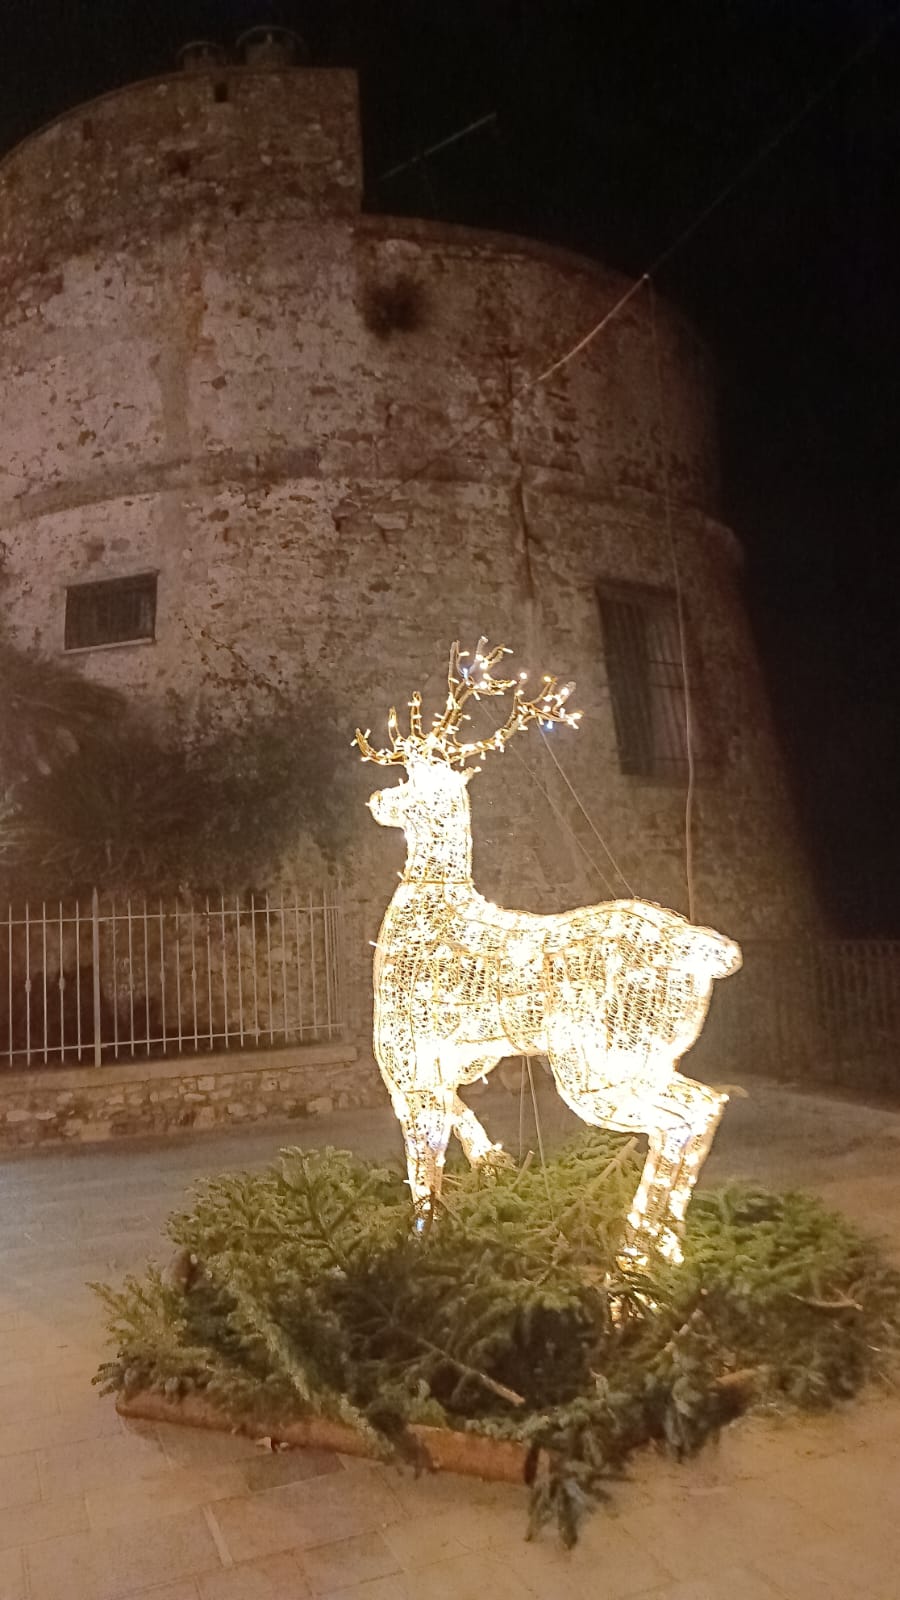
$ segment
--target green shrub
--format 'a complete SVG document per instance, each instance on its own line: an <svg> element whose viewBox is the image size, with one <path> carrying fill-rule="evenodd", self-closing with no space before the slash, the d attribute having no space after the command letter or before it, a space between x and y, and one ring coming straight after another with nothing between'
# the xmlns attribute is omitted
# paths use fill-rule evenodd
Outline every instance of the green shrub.
<svg viewBox="0 0 900 1600"><path fill-rule="evenodd" d="M425 1238L412 1235L408 1191L398 1168L359 1160L347 1152L287 1150L267 1172L219 1177L200 1185L191 1209L172 1217L168 1230L179 1251L179 1272L128 1279L120 1291L100 1286L117 1352L96 1381L127 1396L151 1388L175 1397L199 1391L238 1423L263 1422L270 1428L311 1413L341 1418L388 1450L415 1455L409 1422L468 1429L528 1444L533 1527L554 1516L567 1543L575 1540L580 1512L604 1495L634 1449L653 1440L684 1457L746 1405L822 1407L852 1395L893 1360L900 1320L900 1280L871 1241L806 1193L771 1194L737 1187L697 1195L690 1211L683 1266L629 1280L616 1268L615 1243L640 1171L633 1140L591 1131L539 1166L488 1176L448 1172L440 1215Z"/></svg>

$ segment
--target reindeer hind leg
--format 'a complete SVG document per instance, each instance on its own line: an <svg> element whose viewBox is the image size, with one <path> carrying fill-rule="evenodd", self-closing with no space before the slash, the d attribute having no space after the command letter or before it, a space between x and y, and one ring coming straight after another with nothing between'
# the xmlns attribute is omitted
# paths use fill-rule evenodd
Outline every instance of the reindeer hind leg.
<svg viewBox="0 0 900 1600"><path fill-rule="evenodd" d="M729 1097L703 1084L678 1076L674 1081L673 1088L687 1104L692 1133L684 1151L682 1162L671 1189L669 1206L670 1212L679 1232L683 1223L691 1194L710 1149L720 1120Z"/></svg>
<svg viewBox="0 0 900 1600"><path fill-rule="evenodd" d="M681 1169L685 1152L690 1140L690 1125L668 1107L639 1103L634 1110L634 1125L648 1133L648 1150L641 1177L628 1214L619 1259L622 1266L644 1266L656 1251L675 1265L682 1260L678 1231L670 1224L670 1203L673 1186ZM647 1128L652 1119L656 1124Z"/></svg>
<svg viewBox="0 0 900 1600"><path fill-rule="evenodd" d="M623 1259L640 1263L646 1259L648 1250L655 1249L674 1265L682 1261L681 1238L689 1199L712 1142L728 1097L675 1073L649 1112L656 1117L656 1127L650 1130L648 1156L628 1219Z"/></svg>
<svg viewBox="0 0 900 1600"><path fill-rule="evenodd" d="M613 1075L605 1054L586 1050L581 1042L567 1035L565 1013L549 1018L550 1060L560 1094L576 1115L589 1124L622 1131L646 1133L648 1137L648 1150L642 1174L627 1219L619 1259L622 1266L644 1266L655 1253L676 1265L682 1259L680 1236L690 1193L709 1148L726 1098L674 1072L671 1078L651 1086L624 1075L621 1064Z"/></svg>

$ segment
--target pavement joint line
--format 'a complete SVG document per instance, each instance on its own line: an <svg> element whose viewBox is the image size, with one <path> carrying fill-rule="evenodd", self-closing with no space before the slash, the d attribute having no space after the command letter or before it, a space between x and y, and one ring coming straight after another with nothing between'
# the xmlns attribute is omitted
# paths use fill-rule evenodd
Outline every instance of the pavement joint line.
<svg viewBox="0 0 900 1600"><path fill-rule="evenodd" d="M223 1567L229 1570L235 1566L235 1562L230 1552L218 1521L211 1506L205 1504L202 1508L202 1513L218 1553Z"/></svg>

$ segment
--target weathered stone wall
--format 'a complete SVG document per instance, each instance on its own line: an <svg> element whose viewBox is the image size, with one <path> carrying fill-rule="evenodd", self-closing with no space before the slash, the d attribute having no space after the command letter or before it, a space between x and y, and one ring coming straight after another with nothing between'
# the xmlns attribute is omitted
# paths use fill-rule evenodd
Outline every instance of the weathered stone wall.
<svg viewBox="0 0 900 1600"><path fill-rule="evenodd" d="M229 1055L213 1054L167 1061L113 1063L99 1067L0 1073L0 1151L223 1128L251 1120L297 1120L339 1109L382 1104L385 1097L376 1069L359 1064L352 1044L333 1044Z"/></svg>
<svg viewBox="0 0 900 1600"><path fill-rule="evenodd" d="M724 753L717 774L699 785L696 808L697 915L740 937L808 927L815 914L740 595L739 561L732 537L718 525L712 388L705 352L684 322L637 295L578 358L536 388L526 384L619 301L627 285L614 273L556 250L474 230L358 215L358 138L349 75L304 71L253 74L232 70L135 86L69 115L13 153L0 170L0 536L6 544L5 621L19 642L55 655L62 651L65 587L73 582L159 570L157 641L73 655L87 675L122 687L161 718L200 732L267 710L270 682L289 698L322 699L321 743L340 753L341 803L359 821L343 859L343 879L371 937L403 845L371 824L362 802L381 775L357 762L347 746L355 725L383 728L387 707L419 686L439 695L448 641L482 634L514 644L520 664L577 679L582 732L554 734L554 748L634 891L684 909L683 790L620 773L594 586L604 578L672 585L671 521L702 678L697 700ZM516 747L571 826L567 832L513 754L486 767L472 788L478 885L506 901L544 910L624 891L541 741L533 734Z"/></svg>
<svg viewBox="0 0 900 1600"><path fill-rule="evenodd" d="M283 71L224 68L208 75L175 75L134 85L69 112L24 141L0 167L0 282L15 293L23 316L52 289L61 264L92 251L102 282L119 252L139 254L150 245L213 218L306 220L321 213L355 215L360 205L361 168L355 74L344 70Z"/></svg>

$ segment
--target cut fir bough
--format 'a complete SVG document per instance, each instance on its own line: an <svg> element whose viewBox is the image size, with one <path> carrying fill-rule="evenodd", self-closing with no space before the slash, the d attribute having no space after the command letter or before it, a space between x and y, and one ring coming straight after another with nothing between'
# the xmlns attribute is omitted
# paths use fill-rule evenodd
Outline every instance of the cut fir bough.
<svg viewBox="0 0 900 1600"><path fill-rule="evenodd" d="M731 1188L698 1194L689 1213L683 1265L627 1275L616 1264L617 1243L640 1163L634 1141L590 1131L541 1164L494 1174L447 1170L438 1225L420 1239L409 1231L409 1191L399 1168L363 1161L346 1152L289 1150L265 1173L228 1175L205 1182L168 1227L181 1264L175 1274L154 1269L116 1289L100 1286L116 1354L97 1373L100 1386L127 1398L146 1391L202 1399L240 1425L273 1435L280 1426L312 1415L337 1420L365 1435L371 1448L415 1460L421 1455L409 1425L421 1423L521 1442L527 1447L533 1529L552 1517L569 1543L586 1508L607 1496L634 1450L651 1443L683 1458L748 1406L818 1409L846 1399L893 1367L900 1326L900 1278L872 1243L810 1195Z"/></svg>

